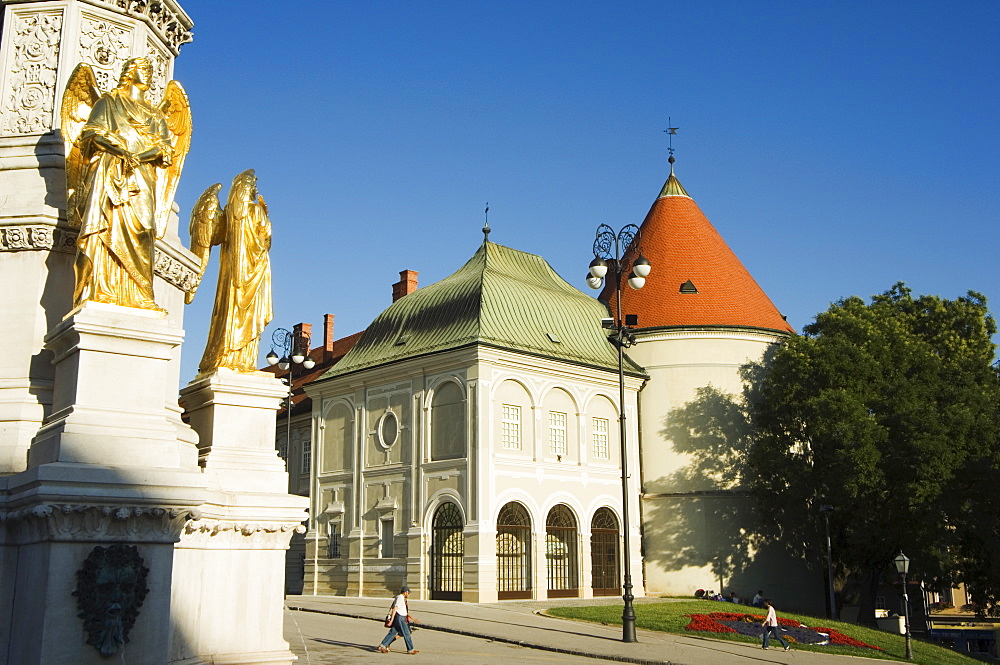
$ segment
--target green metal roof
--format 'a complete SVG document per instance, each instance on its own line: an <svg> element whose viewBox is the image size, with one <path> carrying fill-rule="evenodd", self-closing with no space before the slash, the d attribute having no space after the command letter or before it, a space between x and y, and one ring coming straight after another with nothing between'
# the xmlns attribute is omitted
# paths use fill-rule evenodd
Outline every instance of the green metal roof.
<svg viewBox="0 0 1000 665"><path fill-rule="evenodd" d="M606 306L571 286L556 273L542 257L485 241L467 263L449 277L400 298L376 318L347 355L322 376L320 380L414 357L479 344L617 371L617 351L608 341L599 319L609 316ZM626 358L626 372L645 375L643 370Z"/></svg>

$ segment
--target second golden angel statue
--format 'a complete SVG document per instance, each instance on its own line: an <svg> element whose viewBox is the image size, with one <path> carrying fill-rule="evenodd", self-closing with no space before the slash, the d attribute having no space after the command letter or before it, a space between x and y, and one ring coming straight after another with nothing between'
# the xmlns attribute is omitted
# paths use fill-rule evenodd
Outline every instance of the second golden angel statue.
<svg viewBox="0 0 1000 665"><path fill-rule="evenodd" d="M253 170L247 170L234 177L225 209L217 198L222 184L211 185L201 196L192 211L190 230L192 250L201 262L201 272L206 267L211 246L220 246L220 264L217 290L206 348L198 368L199 374L205 374L221 368L247 373L256 371L259 337L272 318L271 277L268 253L271 242L271 227L265 201L257 190L257 179ZM188 303L195 294L189 293Z"/></svg>

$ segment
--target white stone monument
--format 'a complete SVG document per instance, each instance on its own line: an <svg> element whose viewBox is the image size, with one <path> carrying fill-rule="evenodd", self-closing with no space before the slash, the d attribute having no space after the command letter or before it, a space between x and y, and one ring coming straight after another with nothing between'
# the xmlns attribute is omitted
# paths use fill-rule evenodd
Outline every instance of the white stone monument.
<svg viewBox="0 0 1000 665"><path fill-rule="evenodd" d="M178 238L176 213L156 246L156 301L169 314L88 302L71 312L75 231L65 224L64 150L57 113L69 74L80 61L91 65L105 91L129 58L146 55L155 65L150 97L158 101L181 45L190 39L191 21L174 0L1 0L4 13L0 37L0 279L6 296L0 301L0 336L6 348L0 359L0 665L83 665L122 661L132 664L289 663L295 660L281 634L283 556L290 536L304 518L305 498L287 496L285 470L274 449L274 417L286 388L271 376L216 373L199 379L186 389L193 428L183 423L177 402L184 294L196 286L199 265Z"/></svg>

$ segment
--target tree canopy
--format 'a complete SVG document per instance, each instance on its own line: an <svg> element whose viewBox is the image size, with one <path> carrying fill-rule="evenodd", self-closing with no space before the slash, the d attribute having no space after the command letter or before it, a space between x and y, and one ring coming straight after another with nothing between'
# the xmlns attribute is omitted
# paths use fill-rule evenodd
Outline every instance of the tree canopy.
<svg viewBox="0 0 1000 665"><path fill-rule="evenodd" d="M748 474L745 479L776 538L804 553L816 545L820 505L833 505L831 520L836 561L861 575L861 617L874 617L874 600L880 577L901 549L913 560L912 572L943 584L964 580L984 609L996 604L1000 587L996 558L1000 520L998 434L1000 388L991 338L998 330L981 293L949 300L934 296L915 296L902 282L868 302L853 296L834 303L803 331L744 369L747 405L754 436L747 453Z"/></svg>

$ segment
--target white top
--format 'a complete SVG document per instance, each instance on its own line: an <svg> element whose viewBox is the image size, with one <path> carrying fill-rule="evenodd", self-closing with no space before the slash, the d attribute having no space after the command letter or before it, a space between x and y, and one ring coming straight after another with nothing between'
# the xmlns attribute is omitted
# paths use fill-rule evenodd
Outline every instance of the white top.
<svg viewBox="0 0 1000 665"><path fill-rule="evenodd" d="M393 604L397 614L404 616L408 616L408 609L406 599L403 594L398 594L395 598Z"/></svg>
<svg viewBox="0 0 1000 665"><path fill-rule="evenodd" d="M779 626L776 618L776 613L774 607L770 606L767 613L765 620L765 626Z"/></svg>

